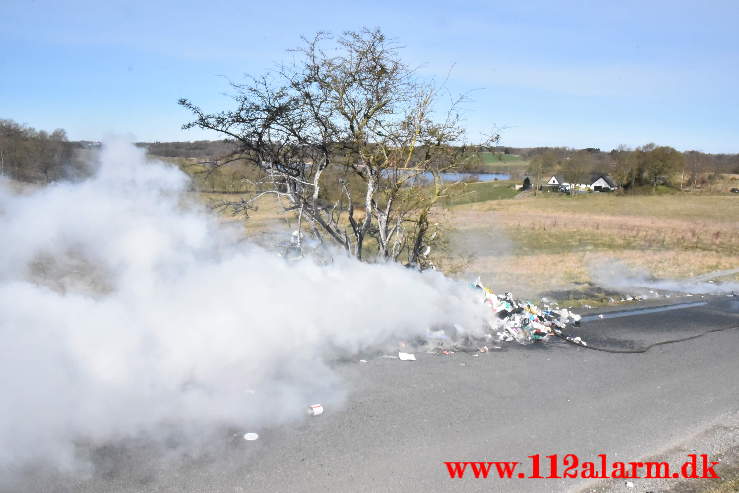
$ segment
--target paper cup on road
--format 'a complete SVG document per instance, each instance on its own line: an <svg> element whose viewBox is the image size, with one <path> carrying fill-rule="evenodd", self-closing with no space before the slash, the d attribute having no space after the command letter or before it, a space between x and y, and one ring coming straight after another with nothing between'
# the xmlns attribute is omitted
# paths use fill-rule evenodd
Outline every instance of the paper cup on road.
<svg viewBox="0 0 739 493"><path fill-rule="evenodd" d="M324 409L321 404L315 404L309 406L307 411L310 416L318 416L324 413Z"/></svg>

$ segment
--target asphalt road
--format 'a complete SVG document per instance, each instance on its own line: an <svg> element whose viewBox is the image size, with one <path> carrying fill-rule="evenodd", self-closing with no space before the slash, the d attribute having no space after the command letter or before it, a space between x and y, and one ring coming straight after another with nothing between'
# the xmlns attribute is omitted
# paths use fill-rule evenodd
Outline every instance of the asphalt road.
<svg viewBox="0 0 739 493"><path fill-rule="evenodd" d="M227 440L219 451L197 460L160 460L144 448L98 454L98 470L88 478L68 477L37 470L17 480L10 489L17 491L73 491L96 492L119 491L235 492L504 491L571 491L583 487L584 480L526 479L449 479L443 460L525 460L530 454L579 454L583 461L605 452L611 460L636 460L688 439L739 408L739 329L739 297L710 299L706 305L587 321L575 332L593 346L615 349L640 349L658 342L700 334L711 329L727 329L682 342L655 346L644 353L617 354L577 347L559 340L527 347L512 346L476 357L463 353L447 356L419 354L416 362L382 359L341 364L338 370L351 392L343 409L327 409L324 414L281 429L261 431L259 441Z"/></svg>

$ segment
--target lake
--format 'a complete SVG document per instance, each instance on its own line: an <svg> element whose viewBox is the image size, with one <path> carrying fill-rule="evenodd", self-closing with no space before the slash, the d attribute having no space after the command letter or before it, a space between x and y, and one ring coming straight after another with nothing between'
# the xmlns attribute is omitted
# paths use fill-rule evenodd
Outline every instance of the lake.
<svg viewBox="0 0 739 493"><path fill-rule="evenodd" d="M461 181L472 178L476 178L475 181L486 182L506 180L510 180L510 175L503 173L442 173L442 179L447 182ZM432 176L428 173L429 178Z"/></svg>
<svg viewBox="0 0 739 493"><path fill-rule="evenodd" d="M510 180L510 175L505 173L468 173L446 172L441 174L442 176L442 180L447 183L452 182L472 180L479 182L486 182L506 180ZM431 181L433 177L432 173L428 172L418 176L424 181ZM385 175L387 175L390 170L385 170Z"/></svg>

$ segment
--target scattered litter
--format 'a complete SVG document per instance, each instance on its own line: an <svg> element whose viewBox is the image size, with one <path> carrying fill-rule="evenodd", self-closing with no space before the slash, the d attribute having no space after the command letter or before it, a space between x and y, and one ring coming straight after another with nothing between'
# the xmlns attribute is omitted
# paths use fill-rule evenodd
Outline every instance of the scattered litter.
<svg viewBox="0 0 739 493"><path fill-rule="evenodd" d="M628 480L625 484L627 488L634 488L635 486L633 482L629 481Z"/></svg>
<svg viewBox="0 0 739 493"><path fill-rule="evenodd" d="M415 355L411 353L399 352L398 354L398 358L403 361L416 361L416 359Z"/></svg>
<svg viewBox="0 0 739 493"><path fill-rule="evenodd" d="M604 314L600 314L599 313L598 318L602 319L604 318Z"/></svg>
<svg viewBox="0 0 739 493"><path fill-rule="evenodd" d="M359 363L363 363L364 364L368 363L368 361L363 359L361 359L360 358Z"/></svg>
<svg viewBox="0 0 739 493"><path fill-rule="evenodd" d="M566 337L567 340L575 344L576 344L587 347L587 343L584 341L578 336L578 337L571 338L573 337Z"/></svg>
<svg viewBox="0 0 739 493"><path fill-rule="evenodd" d="M566 308L560 308L554 303L547 299L541 300L548 302L543 309L532 303L516 299L511 293L496 294L482 284L479 279L473 283L473 287L481 291L483 295L482 302L491 308L491 316L488 321L491 335L497 336L498 341L515 342L526 344L545 341L552 335L561 336L560 330L565 328L569 324L579 326L582 317ZM491 348L486 344L478 346L477 350L481 352L488 352ZM580 338L576 338L575 344L586 345ZM493 349L501 349L501 346L493 346Z"/></svg>
<svg viewBox="0 0 739 493"><path fill-rule="evenodd" d="M310 405L308 408L308 414L311 416L318 416L324 413L324 409L321 404L313 404L315 405Z"/></svg>
<svg viewBox="0 0 739 493"><path fill-rule="evenodd" d="M249 432L243 435L244 440L249 441L253 441L258 440L259 436L257 433Z"/></svg>

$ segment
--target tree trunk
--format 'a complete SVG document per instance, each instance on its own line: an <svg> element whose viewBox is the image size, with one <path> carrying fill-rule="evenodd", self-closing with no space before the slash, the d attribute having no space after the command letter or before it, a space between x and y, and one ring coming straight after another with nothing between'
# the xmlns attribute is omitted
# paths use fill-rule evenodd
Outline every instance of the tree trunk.
<svg viewBox="0 0 739 493"><path fill-rule="evenodd" d="M367 189L365 199L365 216L361 226L357 233L357 258L362 261L363 247L363 243L372 221L373 205L373 201L375 190L375 177L371 169L367 166Z"/></svg>
<svg viewBox="0 0 739 493"><path fill-rule="evenodd" d="M420 215L417 223L418 227L416 236L413 245L409 259L409 263L413 265L418 263L423 245L423 239L425 236L428 229L428 211L426 210Z"/></svg>

